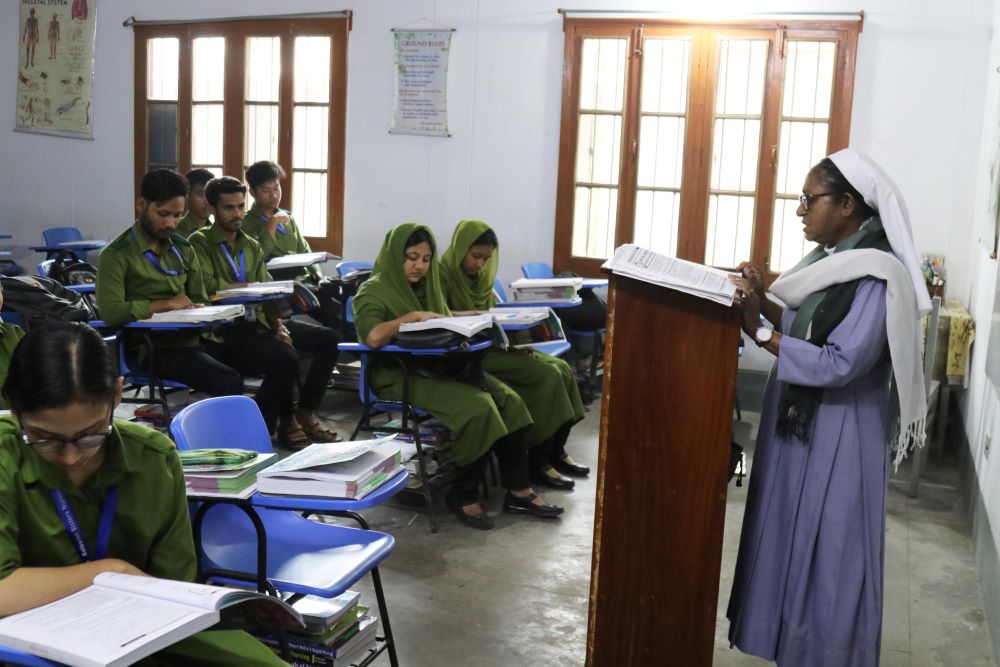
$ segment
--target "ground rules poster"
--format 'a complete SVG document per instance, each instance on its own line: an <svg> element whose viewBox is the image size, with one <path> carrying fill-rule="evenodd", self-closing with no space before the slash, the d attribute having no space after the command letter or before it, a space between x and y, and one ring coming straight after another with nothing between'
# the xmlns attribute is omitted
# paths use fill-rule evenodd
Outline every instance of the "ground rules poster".
<svg viewBox="0 0 1000 667"><path fill-rule="evenodd" d="M394 102L389 132L441 136L449 136L447 121L447 80L448 60L452 30L409 30L402 29L394 31L395 41L395 79Z"/></svg>
<svg viewBox="0 0 1000 667"><path fill-rule="evenodd" d="M96 35L95 0L20 0L18 75L15 130L79 138L92 139L94 48Z"/></svg>

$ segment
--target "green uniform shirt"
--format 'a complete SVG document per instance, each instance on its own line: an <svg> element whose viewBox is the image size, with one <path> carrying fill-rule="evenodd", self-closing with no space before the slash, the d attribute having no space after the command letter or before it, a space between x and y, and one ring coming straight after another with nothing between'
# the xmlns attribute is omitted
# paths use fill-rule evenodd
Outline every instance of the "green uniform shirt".
<svg viewBox="0 0 1000 667"><path fill-rule="evenodd" d="M210 227L212 223L211 219L204 225L199 227L189 211L182 219L176 231L176 233L186 238L196 231Z"/></svg>
<svg viewBox="0 0 1000 667"><path fill-rule="evenodd" d="M196 232L188 238L197 255L199 262L203 270L205 287L209 295L213 295L220 290L225 289L233 282L266 282L272 280L265 266L265 259L260 244L241 230L236 235L234 246L229 246L221 230L215 224ZM236 273L233 267L240 268L240 253L243 253L246 276L242 280ZM266 323L262 307L258 304L256 308L258 322Z"/></svg>
<svg viewBox="0 0 1000 667"><path fill-rule="evenodd" d="M151 316L150 301L171 298L184 292L194 303L208 303L203 272L197 256L187 239L175 233L159 255L151 250L148 240L138 222L118 236L102 251L99 259L96 292L97 305L103 319L109 326L114 327ZM161 334L156 337L157 344L166 347L194 346L198 343L199 332L194 330ZM144 254L147 250L160 268Z"/></svg>
<svg viewBox="0 0 1000 667"><path fill-rule="evenodd" d="M0 389L6 381L10 360L14 349L20 341L25 335L24 331L18 326L10 324L0 324ZM10 409L6 400L0 392L0 409Z"/></svg>
<svg viewBox="0 0 1000 667"><path fill-rule="evenodd" d="M276 230L273 238L267 229L267 222L255 203L246 213L243 230L261 245L266 259L284 255L311 252L311 248L302 235L291 213L282 209L278 210L289 216L289 223L282 224L286 233ZM287 279L310 278L317 281L322 277L322 272L316 264L311 266L288 270Z"/></svg>
<svg viewBox="0 0 1000 667"><path fill-rule="evenodd" d="M49 492L51 488L63 491L80 526L85 541L92 550L95 543L102 507L110 486L118 486L118 494L107 557L122 559L153 576L185 581L195 580L197 566L182 469L174 444L163 435L146 427L116 419L101 468L81 487L75 487L62 470L48 463L21 441L20 428L12 417L0 418L0 580L20 567L63 567L80 563L79 556L56 510ZM204 665L208 666L285 665L276 655L244 632L199 632L142 661L141 665Z"/></svg>

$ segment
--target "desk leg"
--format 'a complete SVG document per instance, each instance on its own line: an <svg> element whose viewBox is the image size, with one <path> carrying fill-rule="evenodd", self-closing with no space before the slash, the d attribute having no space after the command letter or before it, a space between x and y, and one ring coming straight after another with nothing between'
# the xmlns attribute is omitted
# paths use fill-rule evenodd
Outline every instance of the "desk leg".
<svg viewBox="0 0 1000 667"><path fill-rule="evenodd" d="M937 420L934 437L931 443L938 454L943 454L950 402L951 388L945 381L940 385L937 409Z"/></svg>

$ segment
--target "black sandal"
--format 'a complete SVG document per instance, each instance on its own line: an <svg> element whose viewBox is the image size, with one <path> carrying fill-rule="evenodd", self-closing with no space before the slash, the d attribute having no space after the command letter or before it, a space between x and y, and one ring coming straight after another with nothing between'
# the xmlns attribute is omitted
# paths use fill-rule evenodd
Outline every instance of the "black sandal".
<svg viewBox="0 0 1000 667"><path fill-rule="evenodd" d="M509 490L505 496L503 504L503 511L511 513L530 514L542 518L554 518L564 513L564 509L560 506L548 504L543 505L539 505L533 502L538 496L533 493L523 497L514 496Z"/></svg>

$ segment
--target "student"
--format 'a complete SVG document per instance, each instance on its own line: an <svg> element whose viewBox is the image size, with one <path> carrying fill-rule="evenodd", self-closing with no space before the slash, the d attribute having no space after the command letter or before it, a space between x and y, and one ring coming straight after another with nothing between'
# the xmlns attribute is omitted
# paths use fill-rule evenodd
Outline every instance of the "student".
<svg viewBox="0 0 1000 667"><path fill-rule="evenodd" d="M313 442L334 442L340 440L338 434L324 427L313 412L322 401L338 355L336 334L328 328L294 320L282 321L273 305L250 307L248 320L223 327L224 350L218 353L223 358L233 355L255 360L266 379L277 373L283 380L267 390L274 392L282 425L279 434L282 445L290 449L299 449ZM260 245L243 232L246 186L234 177L223 176L207 183L205 194L215 221L212 225L193 234L190 240L204 269L207 292L211 295L224 288L244 286L250 282L265 282L270 280ZM297 349L313 354L313 359L301 390L298 410L292 415L293 393L297 364L289 355L289 342Z"/></svg>
<svg viewBox="0 0 1000 667"><path fill-rule="evenodd" d="M3 392L15 416L0 419L0 617L18 613L65 597L88 587L98 573L111 572L193 581L196 574L196 558L181 466L173 442L153 430L112 417L121 398L123 381L117 374L115 360L99 334L83 323L56 322L31 330L14 352ZM193 635L158 653L141 664L204 665L285 665L271 651L242 631L207 631ZM110 531L104 539L98 526L110 520Z"/></svg>
<svg viewBox="0 0 1000 667"><path fill-rule="evenodd" d="M286 175L281 166L271 161L260 161L247 168L245 175L254 203L246 213L245 232L260 244L267 260L284 255L311 252L311 248L299 229L290 211L279 208L282 197L281 181ZM273 273L275 280L294 280L312 292L319 305L308 312L308 316L329 327L337 328L341 326L341 304L321 288L322 272L317 264L311 266L278 270Z"/></svg>
<svg viewBox="0 0 1000 667"><path fill-rule="evenodd" d="M175 233L184 211L188 185L184 177L172 170L158 169L144 175L137 204L138 218L132 226L118 236L100 253L96 285L97 306L108 326L115 327L137 320L149 318L153 314L208 303L201 265L189 241ZM200 330L183 330L171 332L154 332L151 337L155 348L157 374L213 396L241 394L243 385L240 373L212 356L200 345ZM136 345L135 337L126 334L125 343L139 360L140 368L148 368L144 347Z"/></svg>
<svg viewBox="0 0 1000 667"><path fill-rule="evenodd" d="M187 200L187 212L182 219L176 232L186 238L199 229L208 227L211 223L210 217L211 210L205 197L205 185L216 176L210 171L201 167L187 172L186 177L190 188Z"/></svg>
<svg viewBox="0 0 1000 667"><path fill-rule="evenodd" d="M531 413L534 423L525 436L530 449L532 481L537 484L563 489L573 488L574 482L562 475L586 476L590 469L575 463L565 450L565 444L573 425L582 419L585 413L579 390L572 371L565 361L537 351L512 349L507 351L493 350L484 357L483 369L508 385L522 398ZM484 222L476 220L463 220L454 231L451 244L441 257L442 286L450 308L454 311L486 311L495 306L493 291L499 260L498 240L494 231Z"/></svg>
<svg viewBox="0 0 1000 667"><path fill-rule="evenodd" d="M7 372L11 357L15 348L25 334L21 328L12 324L0 323L0 385L1 387L7 376ZM0 409L7 410L9 406L4 398L0 395ZM0 284L0 308L2 308L3 302L3 295L2 284Z"/></svg>
<svg viewBox="0 0 1000 667"><path fill-rule="evenodd" d="M504 511L551 518L563 513L563 508L548 504L534 493L530 485L527 454L522 431L532 425L531 416L516 393L494 377L484 374L487 391L456 379L449 360L438 357L411 360L411 368L419 364L418 372L409 376L409 398L414 404L430 412L450 429L457 471L445 500L448 506L465 524L478 529L489 530L495 525L479 503L478 486L492 448L498 458L502 485L508 490L503 503ZM441 289L433 238L427 227L405 222L388 233L376 261L372 277L361 286L353 304L358 340L375 349L391 342L403 323L422 321L450 314ZM391 400L401 400L403 381L401 372L394 367L376 367L372 375L373 389L378 396Z"/></svg>

